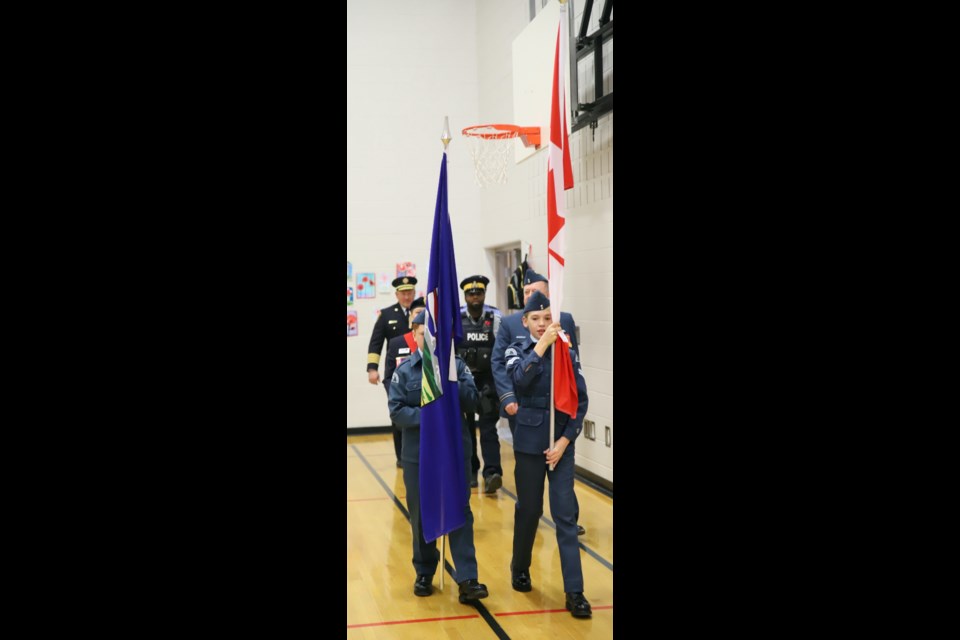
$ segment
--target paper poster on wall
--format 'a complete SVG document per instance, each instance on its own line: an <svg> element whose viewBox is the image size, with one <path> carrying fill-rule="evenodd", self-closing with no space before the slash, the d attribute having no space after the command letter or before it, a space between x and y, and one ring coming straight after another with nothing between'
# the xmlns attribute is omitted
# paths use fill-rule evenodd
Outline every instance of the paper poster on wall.
<svg viewBox="0 0 960 640"><path fill-rule="evenodd" d="M392 285L392 279L388 273L380 273L377 278L378 290L378 295L389 295L393 292Z"/></svg>
<svg viewBox="0 0 960 640"><path fill-rule="evenodd" d="M396 277L409 276L416 277L416 265L412 262L401 262L396 264Z"/></svg>
<svg viewBox="0 0 960 640"><path fill-rule="evenodd" d="M348 281L352 276L353 272L352 265L348 260L347 262L347 277Z"/></svg>
<svg viewBox="0 0 960 640"><path fill-rule="evenodd" d="M354 291L352 287L348 286L347 287L347 305L353 305L354 301Z"/></svg>
<svg viewBox="0 0 960 640"><path fill-rule="evenodd" d="M369 273L357 273L356 290L356 296L358 299L373 298L376 294L375 274L371 272Z"/></svg>
<svg viewBox="0 0 960 640"><path fill-rule="evenodd" d="M358 312L355 310L347 310L347 337L358 336Z"/></svg>

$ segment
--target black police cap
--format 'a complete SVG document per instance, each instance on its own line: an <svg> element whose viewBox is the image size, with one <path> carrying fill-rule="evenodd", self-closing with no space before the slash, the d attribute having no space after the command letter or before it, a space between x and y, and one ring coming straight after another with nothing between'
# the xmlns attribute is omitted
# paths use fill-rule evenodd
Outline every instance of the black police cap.
<svg viewBox="0 0 960 640"><path fill-rule="evenodd" d="M489 278L481 275L475 275L464 279L460 284L460 288L466 293L472 290L477 289L484 291L489 283Z"/></svg>
<svg viewBox="0 0 960 640"><path fill-rule="evenodd" d="M403 276L397 278L392 281L392 286L398 291L409 290L414 289L417 282L417 278L412 276Z"/></svg>

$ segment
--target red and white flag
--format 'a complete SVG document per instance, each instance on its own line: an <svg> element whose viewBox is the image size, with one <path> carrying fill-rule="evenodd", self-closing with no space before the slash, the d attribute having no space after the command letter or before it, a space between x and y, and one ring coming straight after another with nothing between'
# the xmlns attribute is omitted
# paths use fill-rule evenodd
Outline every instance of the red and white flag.
<svg viewBox="0 0 960 640"><path fill-rule="evenodd" d="M552 96L550 138L547 171L548 282L552 317L559 322L562 305L565 257L565 229L566 209L564 192L574 186L567 131L564 73L569 57L567 52L569 37L568 19L565 5L561 5L555 58ZM572 417L576 415L578 396L567 341L562 340L554 344L554 381L555 407Z"/></svg>

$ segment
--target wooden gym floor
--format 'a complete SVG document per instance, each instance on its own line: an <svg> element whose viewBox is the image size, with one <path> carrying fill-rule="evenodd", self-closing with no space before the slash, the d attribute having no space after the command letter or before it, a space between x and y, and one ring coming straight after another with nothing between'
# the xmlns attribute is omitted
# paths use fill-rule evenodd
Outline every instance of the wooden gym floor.
<svg viewBox="0 0 960 640"><path fill-rule="evenodd" d="M476 606L459 604L457 588L451 573L452 561L448 547L444 561L444 589L440 590L440 567L433 580L434 594L428 597L414 596L411 535L401 468L396 467L392 436L388 434L347 436L347 637L354 639L498 638L525 639L609 638L613 636L613 499L578 480L574 483L580 506L580 524L587 530L580 540L585 592L594 612L591 619L574 619L565 608L559 555L546 494L530 571L534 590L523 594L512 589L510 570L515 499L513 447L501 438L501 463L504 469L503 487L493 495L477 494L484 486L472 490L471 503L480 582L488 586L489 596Z"/></svg>

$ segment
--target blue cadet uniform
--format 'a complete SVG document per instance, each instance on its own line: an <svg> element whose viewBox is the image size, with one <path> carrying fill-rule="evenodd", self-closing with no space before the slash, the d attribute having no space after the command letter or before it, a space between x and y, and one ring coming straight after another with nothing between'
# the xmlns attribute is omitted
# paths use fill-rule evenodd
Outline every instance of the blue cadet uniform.
<svg viewBox="0 0 960 640"><path fill-rule="evenodd" d="M577 618L591 615L590 605L583 596L583 579L577 529L578 506L574 490L575 441L581 431L588 403L586 386L575 349L569 348L578 394L577 416L571 417L560 411L554 410L554 440L565 436L570 442L553 471L549 471L544 452L549 446L550 407L551 403L550 385L553 349L566 347L560 338L542 357L533 350L537 342L529 332L525 339L513 342L505 351L508 374L512 380L519 406L514 434L516 497L513 551L511 565L513 588L519 591L530 591L532 587L529 570L539 520L543 512L544 480L549 475L549 495L551 514L555 524L567 607ZM539 292L534 292L526 302L524 314L549 308L549 300Z"/></svg>
<svg viewBox="0 0 960 640"><path fill-rule="evenodd" d="M497 391L500 408L500 416L508 418L511 433L515 432L515 417L506 413L504 409L506 405L517 401L514 391L512 381L506 371L506 361L504 355L506 348L515 341L521 341L529 337L529 332L522 324L523 310L502 318L499 330L496 335L491 361L492 373ZM576 325L572 315L566 312L560 312L560 324L569 337L573 348L579 358L579 350L575 329ZM525 273L524 285L542 281L547 283L547 279L529 268Z"/></svg>
<svg viewBox="0 0 960 640"><path fill-rule="evenodd" d="M515 341L524 341L530 333L522 324L523 310L502 319L499 332L497 334L491 359L493 375L500 403L500 415L507 418L511 434L515 434L516 418L506 413L505 409L506 405L517 401L512 382L506 371L506 364L504 353L507 347ZM576 331L576 325L572 315L566 312L561 312L560 317L561 326L569 337L579 362L579 352ZM524 272L523 286L538 282L547 283L547 279L528 267ZM578 535L585 535L585 529L578 524ZM580 509L577 505L577 516Z"/></svg>
<svg viewBox="0 0 960 640"><path fill-rule="evenodd" d="M389 398L389 387L392 375L399 363L418 350L412 333L409 329L409 322L407 322L408 329L406 333L390 339L387 344L386 355L384 365L384 375L382 382ZM397 463L397 467L401 467L402 430L394 424L393 433L394 445ZM424 297L414 299L410 306L410 312L415 314L417 309L421 309L425 307Z"/></svg>
<svg viewBox="0 0 960 640"><path fill-rule="evenodd" d="M417 576L413 592L420 597L432 594L432 579L440 559L436 540L427 544L422 533L419 487L420 412L423 361L419 351L415 351L410 357L402 361L393 374L389 388L389 406L391 419L402 429L402 451L403 477L407 494L406 498L412 531L413 563ZM473 531L473 517L469 503L470 493L469 488L464 496L466 521L464 526L449 533L450 547L456 571L461 603L487 597L488 593L485 585L479 583ZM477 391L471 374L464 361L457 356L456 364L460 405L467 410L474 410L477 400ZM461 422L464 456L464 473L469 487L469 433L465 424ZM422 310L414 320L414 324L424 324L425 314Z"/></svg>
<svg viewBox="0 0 960 640"><path fill-rule="evenodd" d="M473 411L464 413L471 435L471 486L476 486L475 478L480 468L480 461L476 453L476 442L478 429L483 462L484 493L492 494L502 486L502 473L499 438L497 432L499 413L496 388L492 375L491 360L495 339L500 326L501 315L498 309L484 304L478 318L474 319L466 305L461 310L461 321L463 329L463 339L456 348L457 355L464 359L472 374L479 394L477 410L479 421ZM481 275L473 275L460 282L465 298L470 295L476 304L478 295L485 295L488 278Z"/></svg>

